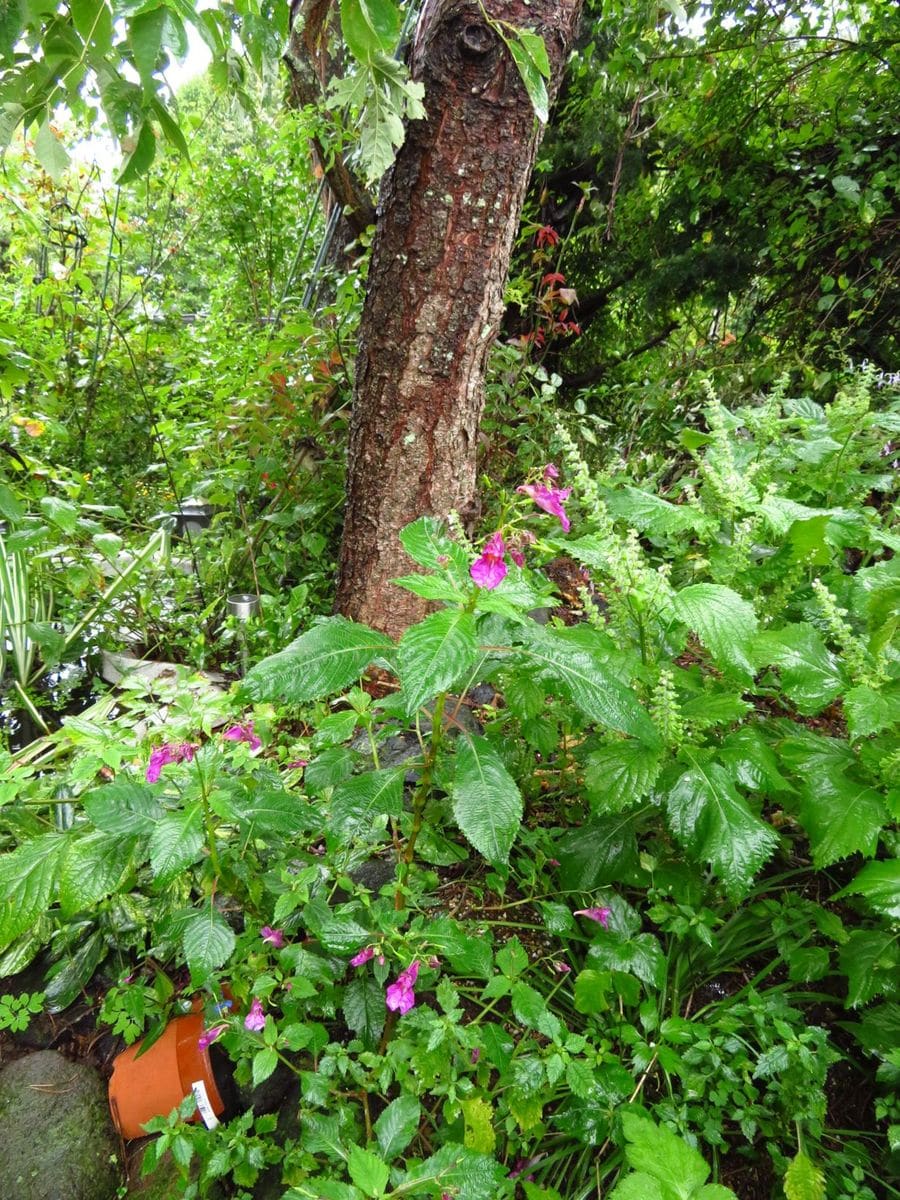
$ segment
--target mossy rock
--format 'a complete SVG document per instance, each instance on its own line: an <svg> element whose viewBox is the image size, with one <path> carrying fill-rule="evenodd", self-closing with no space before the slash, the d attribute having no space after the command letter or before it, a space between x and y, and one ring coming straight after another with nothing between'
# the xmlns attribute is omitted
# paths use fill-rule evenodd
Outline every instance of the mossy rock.
<svg viewBox="0 0 900 1200"><path fill-rule="evenodd" d="M44 1050L9 1063L0 1074L0 1196L24 1200L115 1200L121 1176L118 1142L109 1113L106 1086L97 1072L86 1064L71 1062L55 1051Z"/></svg>

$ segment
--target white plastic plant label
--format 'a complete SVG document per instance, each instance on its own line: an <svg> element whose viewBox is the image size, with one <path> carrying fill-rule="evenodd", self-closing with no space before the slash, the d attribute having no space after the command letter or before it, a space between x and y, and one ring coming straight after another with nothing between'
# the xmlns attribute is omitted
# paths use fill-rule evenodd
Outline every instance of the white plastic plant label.
<svg viewBox="0 0 900 1200"><path fill-rule="evenodd" d="M207 1129L211 1130L217 1127L219 1123L209 1099L205 1083L201 1080L191 1083L191 1089L196 1101L198 1111Z"/></svg>

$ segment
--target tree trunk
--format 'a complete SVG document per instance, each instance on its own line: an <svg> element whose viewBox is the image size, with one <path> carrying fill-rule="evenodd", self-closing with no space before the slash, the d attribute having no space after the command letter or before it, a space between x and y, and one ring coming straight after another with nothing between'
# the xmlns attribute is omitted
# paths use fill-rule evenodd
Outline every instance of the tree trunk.
<svg viewBox="0 0 900 1200"><path fill-rule="evenodd" d="M419 515L474 514L478 428L482 412L486 360L502 316L502 296L514 238L541 131L513 60L475 0L424 0L410 63L412 78L424 81L427 120L414 122L382 189L360 334L348 467L348 495L336 606L339 612L395 636L426 613L426 602L389 582L415 568L400 546L398 532ZM485 0L484 7L492 18L542 34L552 67L551 97L556 94L584 0Z"/></svg>

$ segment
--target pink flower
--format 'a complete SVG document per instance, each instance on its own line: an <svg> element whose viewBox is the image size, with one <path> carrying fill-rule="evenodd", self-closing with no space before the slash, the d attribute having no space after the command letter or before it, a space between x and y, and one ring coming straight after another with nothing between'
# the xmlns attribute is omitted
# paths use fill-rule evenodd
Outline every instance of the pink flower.
<svg viewBox="0 0 900 1200"><path fill-rule="evenodd" d="M471 576L478 586L490 590L496 588L503 580L508 572L508 568L504 560L506 549L502 536L499 531L494 533L488 541L481 555L472 565L470 569Z"/></svg>
<svg viewBox="0 0 900 1200"><path fill-rule="evenodd" d="M510 548L508 552L510 557L517 567L521 568L524 567L525 559L521 551L515 548Z"/></svg>
<svg viewBox="0 0 900 1200"><path fill-rule="evenodd" d="M536 243L538 247L546 246L553 247L559 243L560 239L559 233L551 226L545 225L538 230L536 238Z"/></svg>
<svg viewBox="0 0 900 1200"><path fill-rule="evenodd" d="M280 930L267 926L263 926L260 932L263 941L277 949L283 948L285 944L285 940L284 933Z"/></svg>
<svg viewBox="0 0 900 1200"><path fill-rule="evenodd" d="M258 998L254 998L252 1002L250 1010L244 1020L244 1026L248 1031L255 1032L260 1032L265 1028L266 1019L261 1002Z"/></svg>
<svg viewBox="0 0 900 1200"><path fill-rule="evenodd" d="M363 965L374 957L375 953L374 947L369 946L359 951L350 961L350 966L357 967Z"/></svg>
<svg viewBox="0 0 900 1200"><path fill-rule="evenodd" d="M471 1050L470 1057L470 1063L475 1066L479 1061L481 1050L477 1047Z"/></svg>
<svg viewBox="0 0 900 1200"><path fill-rule="evenodd" d="M438 969L441 965L441 960L436 956L431 956L429 959L427 964L429 968L434 969Z"/></svg>
<svg viewBox="0 0 900 1200"><path fill-rule="evenodd" d="M546 465L543 469L542 475L545 482L549 484L550 480L555 480L559 478L559 469L553 464L551 463Z"/></svg>
<svg viewBox="0 0 900 1200"><path fill-rule="evenodd" d="M604 929L609 929L609 918L611 914L611 909L607 907L599 906L574 911L574 915L581 915L602 925Z"/></svg>
<svg viewBox="0 0 900 1200"><path fill-rule="evenodd" d="M419 970L419 960L414 960L406 969L399 974L397 980L386 989L386 1007L403 1015L410 1011L415 1003L414 987Z"/></svg>
<svg viewBox="0 0 900 1200"><path fill-rule="evenodd" d="M303 759L296 759L286 764L287 769L304 769L308 764L309 760Z"/></svg>
<svg viewBox="0 0 900 1200"><path fill-rule="evenodd" d="M571 488L558 488L541 484L526 484L518 487L517 492L530 496L538 507L550 514L558 517L565 533L570 530L570 523L562 504L567 500L571 493Z"/></svg>
<svg viewBox="0 0 900 1200"><path fill-rule="evenodd" d="M237 742L245 742L249 745L251 750L256 750L260 748L262 744L260 738L255 734L254 729L253 722L251 721L244 724L239 724L231 727L222 734L225 739Z"/></svg>
<svg viewBox="0 0 900 1200"><path fill-rule="evenodd" d="M567 963L559 961L554 961L552 964L554 971L558 974L567 974L571 972L571 968Z"/></svg>
<svg viewBox="0 0 900 1200"><path fill-rule="evenodd" d="M151 752L145 776L147 783L154 783L159 780L162 768L166 765L185 761L189 762L193 759L196 747L189 742L182 743L165 743Z"/></svg>
<svg viewBox="0 0 900 1200"><path fill-rule="evenodd" d="M210 1045L219 1039L226 1031L228 1027L226 1024L218 1024L204 1031L200 1036L198 1040L198 1050L202 1053L207 1050Z"/></svg>
<svg viewBox="0 0 900 1200"><path fill-rule="evenodd" d="M549 858L546 864L554 868L557 868L561 865L559 860L555 858Z"/></svg>

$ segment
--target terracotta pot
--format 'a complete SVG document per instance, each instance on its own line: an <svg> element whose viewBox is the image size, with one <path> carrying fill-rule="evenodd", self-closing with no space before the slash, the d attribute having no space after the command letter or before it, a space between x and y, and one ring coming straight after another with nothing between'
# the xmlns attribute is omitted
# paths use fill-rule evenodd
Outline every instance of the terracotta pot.
<svg viewBox="0 0 900 1200"><path fill-rule="evenodd" d="M109 1103L115 1125L125 1140L145 1136L143 1125L154 1117L167 1115L193 1091L197 1099L198 1112L193 1119L202 1119L208 1128L213 1128L226 1107L214 1074L208 1049L199 1049L199 1039L204 1029L204 1016L200 1012L174 1018L160 1037L145 1053L140 1054L142 1043L134 1044L116 1057L109 1085Z"/></svg>

